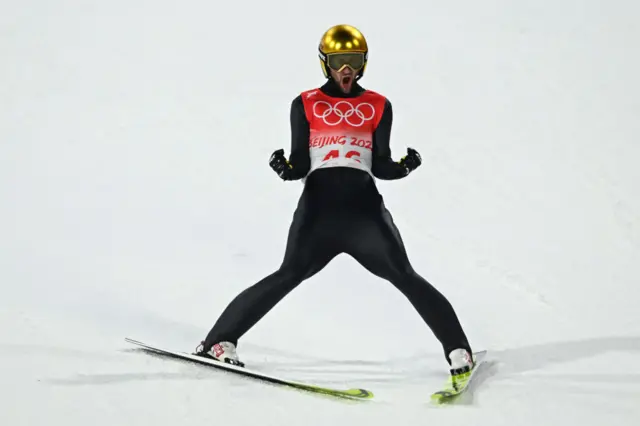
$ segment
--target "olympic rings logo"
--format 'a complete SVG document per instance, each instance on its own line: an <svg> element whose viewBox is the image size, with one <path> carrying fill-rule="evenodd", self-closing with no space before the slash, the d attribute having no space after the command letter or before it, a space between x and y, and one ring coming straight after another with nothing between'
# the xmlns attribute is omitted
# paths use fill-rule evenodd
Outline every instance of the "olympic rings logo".
<svg viewBox="0 0 640 426"><path fill-rule="evenodd" d="M366 121L372 120L375 115L375 108L369 103L361 103L354 107L349 101L340 101L333 105L325 101L316 101L313 106L313 112L315 117L320 118L329 126L335 126L339 124L343 121L354 127L362 127Z"/></svg>

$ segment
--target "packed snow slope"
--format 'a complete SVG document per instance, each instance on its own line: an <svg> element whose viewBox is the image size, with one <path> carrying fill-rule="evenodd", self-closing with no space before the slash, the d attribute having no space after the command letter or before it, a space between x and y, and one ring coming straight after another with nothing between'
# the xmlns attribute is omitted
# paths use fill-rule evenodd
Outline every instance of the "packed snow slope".
<svg viewBox="0 0 640 426"><path fill-rule="evenodd" d="M2 3L0 18L0 420L3 425L186 425L221 423L227 425L428 425L637 425L640 418L640 290L640 120L639 4L635 1L377 1L337 4L288 1L24 1ZM475 349L489 349L491 364L462 406L433 409L427 397L445 381L448 369L437 341L401 294L388 283L370 275L349 257L343 255L292 293L240 341L239 353L248 366L270 373L326 385L369 387L377 397L369 403L351 404L242 379L195 366L145 356L122 342L125 336L162 343L178 350L193 351L228 302L239 292L278 268L301 183L282 182L267 166L268 156L279 147L289 151L289 105L297 93L324 83L315 50L322 32L336 23L352 23L364 32L371 46L369 67L361 84L387 96L394 105L393 156L398 160L410 145L423 155L424 165L405 180L378 184L404 238L415 269L442 291L454 305Z"/></svg>

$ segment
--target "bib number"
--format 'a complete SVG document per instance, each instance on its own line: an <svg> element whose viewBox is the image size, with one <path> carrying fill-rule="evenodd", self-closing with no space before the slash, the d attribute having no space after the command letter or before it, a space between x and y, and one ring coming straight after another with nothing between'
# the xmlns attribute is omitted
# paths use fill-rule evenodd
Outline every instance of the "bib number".
<svg viewBox="0 0 640 426"><path fill-rule="evenodd" d="M319 168L336 167L352 167L370 172L372 165L372 143L370 135L352 133L347 135L338 133L329 134L323 133L313 135L309 143L311 162L311 171Z"/></svg>
<svg viewBox="0 0 640 426"><path fill-rule="evenodd" d="M360 162L358 158L352 158L354 157L360 157L361 153L357 148L359 148L368 150L372 150L372 143L370 140L360 139L356 137L350 137L348 145L356 148L348 151L344 154L344 158L351 158L355 161ZM334 149L328 152L322 161L325 162L332 159L340 157L341 151L342 150Z"/></svg>

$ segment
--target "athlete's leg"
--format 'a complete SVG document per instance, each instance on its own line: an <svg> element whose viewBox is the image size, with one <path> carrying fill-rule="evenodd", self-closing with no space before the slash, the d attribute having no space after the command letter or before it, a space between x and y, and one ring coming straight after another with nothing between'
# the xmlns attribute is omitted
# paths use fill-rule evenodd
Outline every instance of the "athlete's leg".
<svg viewBox="0 0 640 426"><path fill-rule="evenodd" d="M471 352L471 348L456 314L448 299L415 271L410 263L400 234L392 219L391 215L381 202L379 210L362 218L350 232L347 252L364 267L375 275L389 281L404 294L441 343L446 357L454 349L463 348Z"/></svg>
<svg viewBox="0 0 640 426"><path fill-rule="evenodd" d="M281 300L303 281L311 277L325 267L337 253L330 243L323 238L321 218L319 212L311 210L307 207L303 196L294 215L289 231L284 259L279 269L242 292L228 305L208 334L203 344L204 352L208 351L216 342L227 341L237 345L237 341Z"/></svg>

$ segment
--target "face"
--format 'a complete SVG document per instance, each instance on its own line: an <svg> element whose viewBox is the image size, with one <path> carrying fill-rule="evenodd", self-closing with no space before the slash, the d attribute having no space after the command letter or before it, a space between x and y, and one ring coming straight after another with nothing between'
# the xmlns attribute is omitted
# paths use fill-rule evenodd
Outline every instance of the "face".
<svg viewBox="0 0 640 426"><path fill-rule="evenodd" d="M342 71L336 71L331 68L331 75L334 80L340 88L344 93L349 93L351 90L354 83L357 72L347 66L342 69Z"/></svg>

